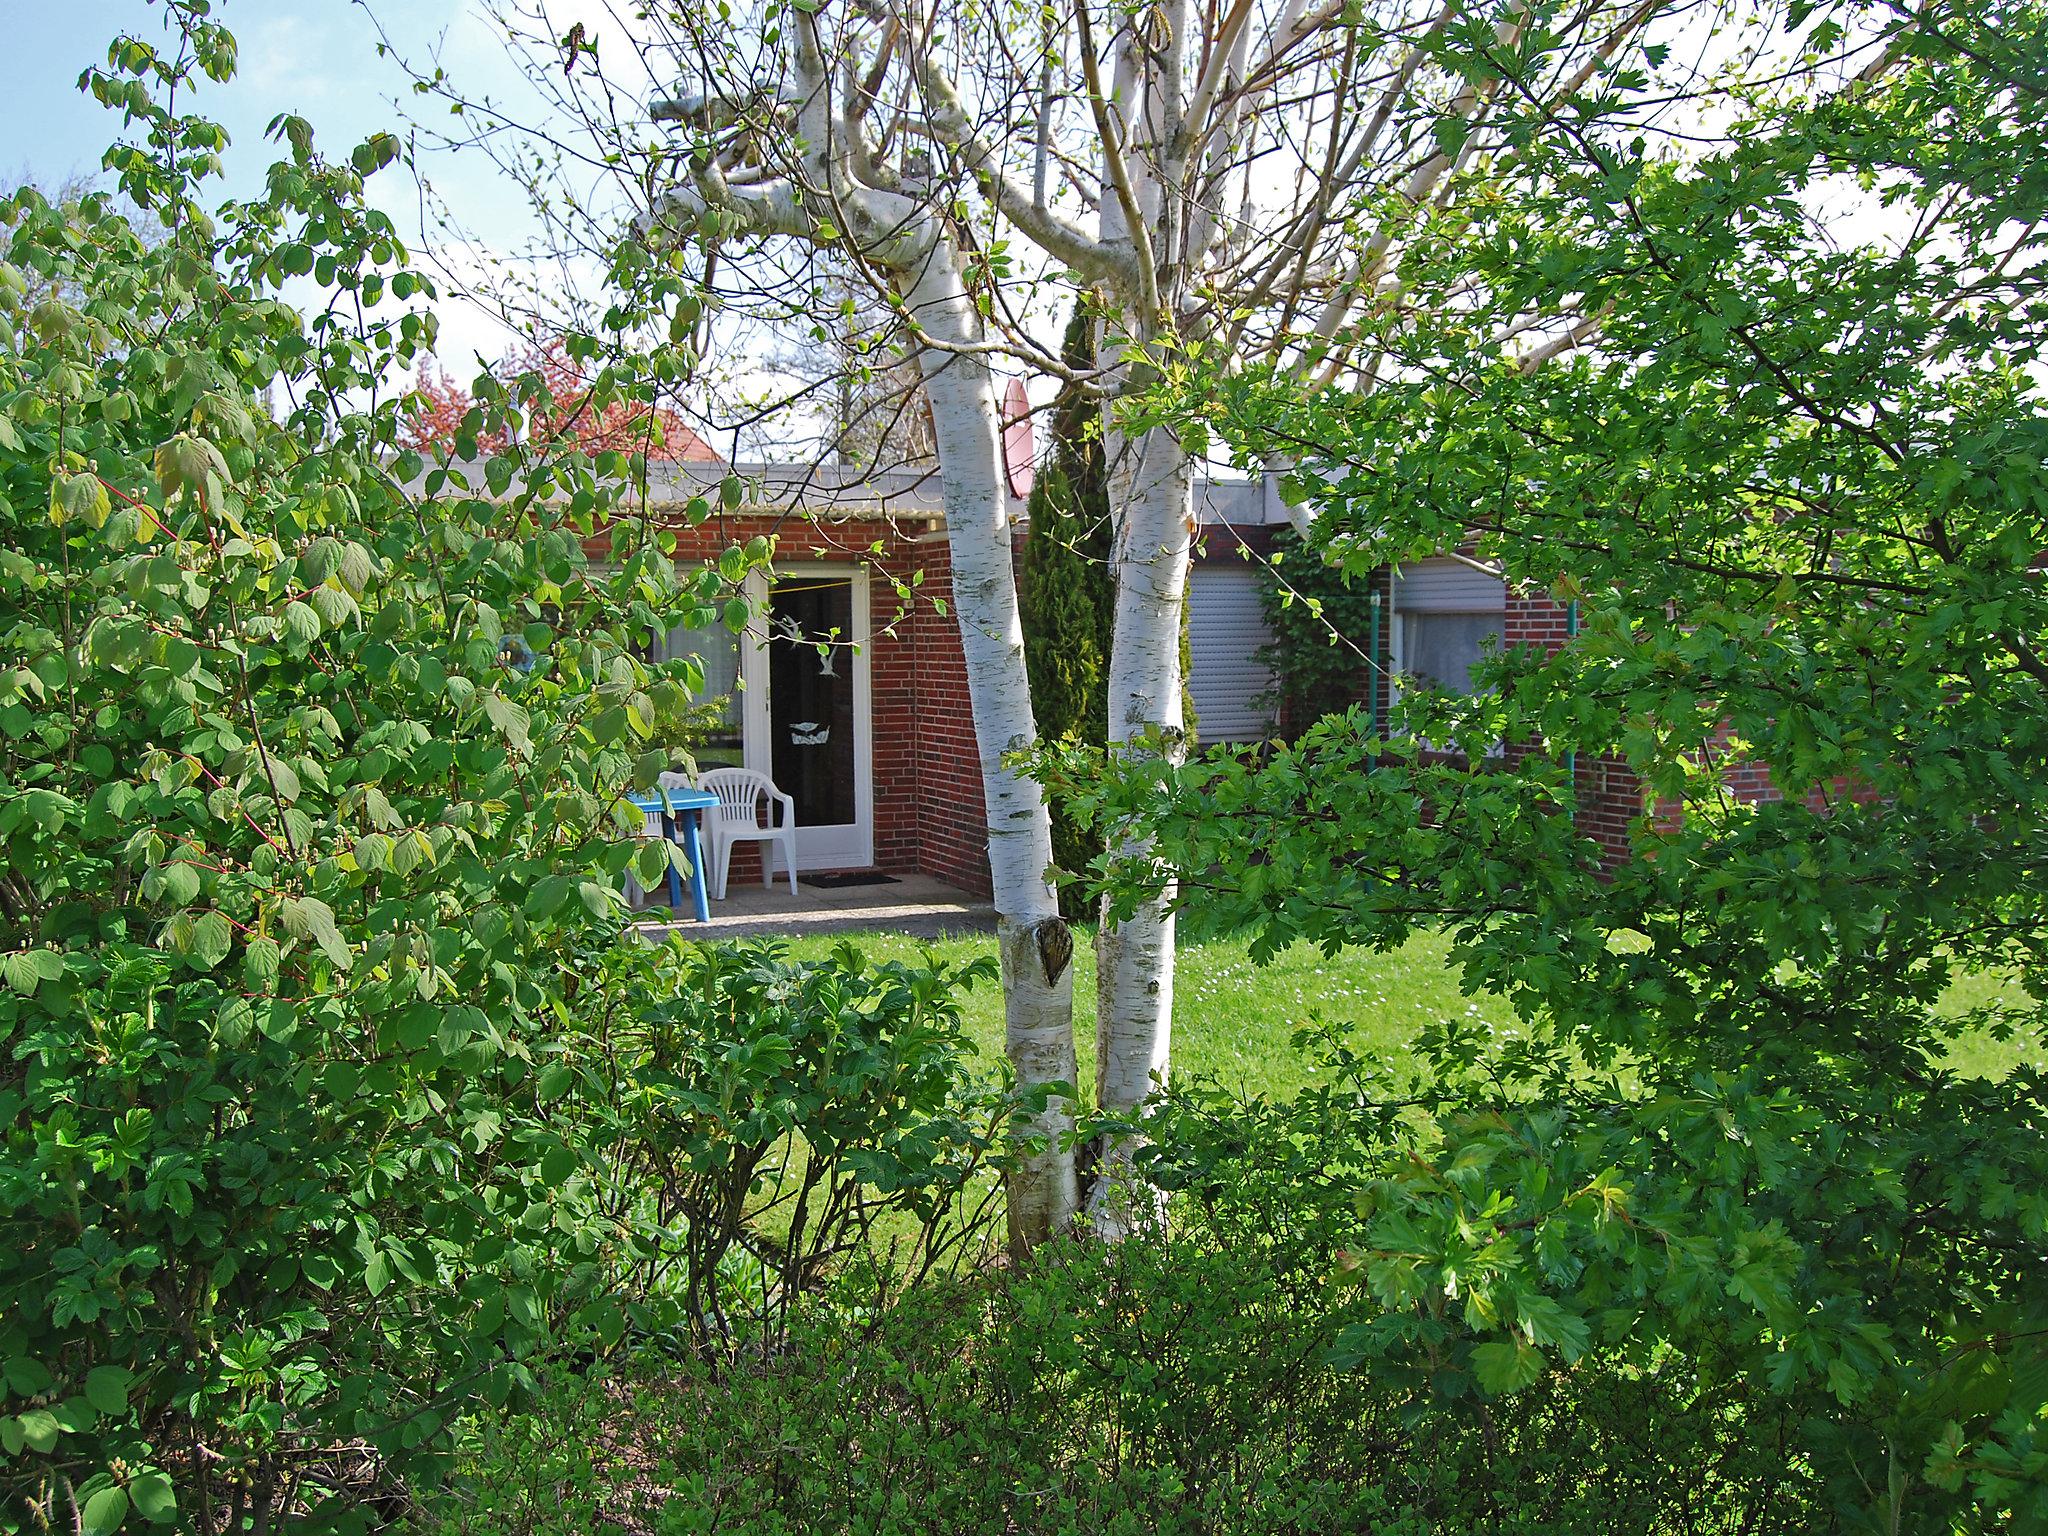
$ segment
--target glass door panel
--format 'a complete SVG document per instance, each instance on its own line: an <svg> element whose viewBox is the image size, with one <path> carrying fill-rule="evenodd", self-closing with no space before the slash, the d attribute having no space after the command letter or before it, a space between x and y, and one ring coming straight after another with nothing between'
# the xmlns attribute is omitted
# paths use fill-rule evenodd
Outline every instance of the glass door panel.
<svg viewBox="0 0 2048 1536"><path fill-rule="evenodd" d="M794 800L798 871L868 868L874 859L868 573L864 568L820 566L778 569L770 579L757 573L748 580L747 597L754 616L743 652L741 671L745 765L767 774Z"/></svg>
<svg viewBox="0 0 2048 1536"><path fill-rule="evenodd" d="M853 583L848 576L777 580L770 591L768 622L770 770L778 787L793 797L799 827L847 826L858 821Z"/></svg>

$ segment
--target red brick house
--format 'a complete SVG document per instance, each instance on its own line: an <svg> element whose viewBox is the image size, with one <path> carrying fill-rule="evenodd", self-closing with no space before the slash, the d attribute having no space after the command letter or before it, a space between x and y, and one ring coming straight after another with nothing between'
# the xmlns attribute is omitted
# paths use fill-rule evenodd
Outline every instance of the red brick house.
<svg viewBox="0 0 2048 1536"><path fill-rule="evenodd" d="M726 727L698 753L701 765L738 764L766 771L797 801L798 870L927 874L971 893L989 893L985 819L964 662L952 606L949 554L936 474L905 469L867 477L836 467L738 465L748 499L693 529L682 525L680 507L729 473L715 458L654 466L653 504L675 508L679 561L707 559L758 534L775 538L774 578L755 577L748 593L758 621L744 637L718 627L662 637L655 654L702 656L708 696L726 701ZM1287 514L1270 480L1198 484L1198 534L1189 590L1190 686L1203 743L1254 742L1300 730L1308 721L1269 718L1265 702L1275 680L1260 651L1269 643L1255 558L1268 555ZM1563 647L1574 628L1571 609L1546 595L1521 593L1458 557L1445 555L1374 573L1380 604L1376 665L1360 667L1354 699L1384 719L1403 676L1461 689L1487 645ZM1582 755L1574 765L1579 825L1611 861L1623 857L1645 807L1643 785L1619 759ZM1778 793L1758 765L1730 761L1723 780L1739 799L1767 799ZM759 879L756 849L735 849L734 879ZM1021 551L1025 500L1013 496L1011 510Z"/></svg>
<svg viewBox="0 0 2048 1536"><path fill-rule="evenodd" d="M985 819L963 656L951 602L950 563L936 476L909 470L864 477L833 467L741 465L736 469L750 489L744 505L693 528L682 527L680 507L728 473L720 464L681 463L654 466L653 502L677 508L678 560L715 559L721 550L761 533L775 538L774 578L755 577L748 593L758 621L744 637L725 630L678 631L657 642L656 655L700 654L706 667L706 696L726 700L726 728L698 753L700 765L738 764L766 771L797 801L798 870L927 874L970 892L989 893ZM1205 741L1264 739L1272 729L1258 702L1272 681L1258 654L1267 637L1258 599L1258 577L1238 546L1262 550L1283 513L1262 485L1248 481L1209 484L1197 491L1202 526L1191 584L1191 690ZM759 879L755 849L736 848L733 880ZM1021 549L1023 500L1012 500ZM837 640L821 656L818 641Z"/></svg>
<svg viewBox="0 0 2048 1536"><path fill-rule="evenodd" d="M1361 668L1354 700L1385 717L1403 676L1422 676L1441 686L1459 690L1469 687L1469 671L1488 645L1537 648L1551 653L1570 643L1575 626L1573 609L1546 594L1521 592L1453 554L1374 572L1374 589L1379 594L1381 619L1377 668ZM1677 812L1647 805L1645 786L1624 761L1616 757L1580 754L1573 764L1577 827L1597 844L1609 865L1631 854L1630 833L1648 808L1661 817ZM1721 786L1734 801L1755 802L1777 799L1781 793L1762 764L1729 755L1716 765ZM1306 722L1285 721L1282 727L1293 730ZM1534 749L1510 746L1508 754Z"/></svg>
<svg viewBox="0 0 2048 1536"><path fill-rule="evenodd" d="M973 893L989 893L985 820L963 655L952 609L949 553L936 474L905 469L866 477L837 467L738 465L750 493L740 509L685 528L679 510L692 496L715 489L728 470L713 459L654 466L653 504L677 509L678 560L710 559L759 533L775 538L774 578L754 577L749 593L756 628L739 637L719 626L664 636L656 655L699 654L707 667L706 695L726 701L726 728L698 753L701 765L738 764L768 772L797 802L798 870L926 874ZM1269 641L1255 557L1267 556L1287 515L1272 483L1246 480L1198 484L1196 556L1190 579L1190 686L1203 743L1258 741L1295 732L1309 722L1269 718L1264 701L1275 679L1260 653ZM1385 719L1402 677L1416 676L1459 689L1487 645L1563 647L1574 625L1570 609L1546 595L1519 593L1472 564L1449 554L1374 573L1380 601L1376 666L1360 667L1354 699ZM1612 861L1624 856L1644 808L1644 787L1620 760L1582 755L1574 766L1579 824ZM1777 793L1757 765L1728 763L1725 781L1739 798L1762 799ZM758 879L757 850L735 849L734 879ZM1025 501L1011 501L1021 551Z"/></svg>

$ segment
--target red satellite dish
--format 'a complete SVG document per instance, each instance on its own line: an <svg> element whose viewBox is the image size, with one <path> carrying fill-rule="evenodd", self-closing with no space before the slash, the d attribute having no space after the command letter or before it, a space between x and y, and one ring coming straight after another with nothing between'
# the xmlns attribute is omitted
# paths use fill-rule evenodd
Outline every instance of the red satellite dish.
<svg viewBox="0 0 2048 1536"><path fill-rule="evenodd" d="M1027 498L1033 489L1035 470L1035 440L1028 396L1022 380L1013 378L1008 384L1005 394L1003 412L1003 443L1006 472L1012 495L1020 499Z"/></svg>

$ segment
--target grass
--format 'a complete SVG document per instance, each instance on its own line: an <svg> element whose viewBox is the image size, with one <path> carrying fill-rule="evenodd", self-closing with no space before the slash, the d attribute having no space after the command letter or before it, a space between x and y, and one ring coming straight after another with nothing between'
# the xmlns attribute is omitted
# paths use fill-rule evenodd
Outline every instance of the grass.
<svg viewBox="0 0 2048 1536"><path fill-rule="evenodd" d="M1504 1031L1516 1026L1512 1011L1498 995L1464 995L1448 958L1448 940L1420 933L1399 949L1379 954L1353 950L1328 959L1310 945L1295 945L1264 966L1253 965L1248 942L1234 939L1182 944L1177 968L1172 1050L1175 1075L1211 1077L1233 1088L1277 1098L1289 1095L1308 1081L1312 1064L1290 1044L1296 1029L1315 1020L1351 1027L1356 1047L1378 1051L1387 1066L1399 1068L1409 1060L1411 1042L1428 1021L1468 1014ZM1955 1042L1949 1060L1960 1073L1996 1078L2023 1062L2044 1064L2041 1039L2000 1041L1980 1029ZM926 941L894 933L854 934L855 945L873 959L913 960L927 950L956 963L995 953L993 937L981 934ZM1095 978L1091 935L1077 932L1074 993L1079 1083L1085 1102L1093 1093L1094 1070ZM976 988L963 1002L964 1022L982 1052L999 1057L1003 1049L1002 998L993 983ZM2027 1002L2015 982L1980 973L1959 979L1942 1002L1945 1012ZM812 937L789 942L794 956L820 958L842 940Z"/></svg>
<svg viewBox="0 0 2048 1536"><path fill-rule="evenodd" d="M1309 945L1292 947L1265 966L1254 966L1247 943L1235 939L1182 945L1177 968L1172 1050L1175 1073L1214 1078L1231 1087L1272 1097L1288 1096L1306 1082L1312 1066L1290 1043L1299 1027L1318 1020L1352 1027L1357 1044L1384 1052L1390 1066L1407 1061L1410 1042L1425 1023L1450 1013L1469 1012L1502 1027L1512 1024L1512 1012L1496 997L1464 998L1446 959L1447 944L1426 934L1387 954L1348 952L1331 961ZM875 960L913 960L928 951L958 963L995 952L991 935L970 935L931 941L875 932L853 936L858 949ZM1091 935L1078 932L1074 960L1075 1027L1080 1087L1085 1099L1094 1083L1095 971ZM963 1002L963 1021L982 1052L999 1056L1004 1045L1001 995L992 983L974 989ZM822 958L838 939L807 938L790 942L793 955Z"/></svg>
<svg viewBox="0 0 2048 1536"><path fill-rule="evenodd" d="M1397 1072L1412 1063L1412 1043L1428 1023L1451 1016L1470 1016L1503 1033L1520 1028L1505 1000L1494 994L1465 995L1442 936L1424 933L1383 954L1350 949L1328 958L1310 944L1292 946L1263 966L1252 962L1248 940L1226 939L1181 944L1179 948L1173 1016L1172 1068L1176 1081L1209 1078L1239 1092L1275 1100L1288 1098L1308 1082L1315 1068L1309 1054L1294 1048L1293 1035L1315 1021L1347 1027L1354 1049L1377 1054L1381 1065ZM850 936L869 960L914 962L929 954L961 964L996 953L993 935L975 934L932 940L876 931ZM1949 1061L1960 1074L1998 1079L2024 1061L2043 1063L2042 1036L2001 1041L1979 1027L1951 1044ZM1080 1102L1094 1102L1095 967L1091 932L1076 932L1074 993ZM1001 992L993 981L975 987L961 999L963 1024L985 1060L999 1060L1004 1049ZM1953 1013L2028 1002L2011 980L1980 973L1959 979L1942 1001L1943 1011ZM845 937L813 936L786 941L793 957L816 960L828 955ZM886 1221L879 1232L894 1235L898 1224Z"/></svg>
<svg viewBox="0 0 2048 1536"><path fill-rule="evenodd" d="M1998 1080L2021 1064L2048 1069L2048 1040L2038 1033L2001 1040L1986 1028L1973 1028L1951 1042L1946 1053L1948 1063L1958 1074ZM1941 1012L1952 1016L1975 1010L2029 1006L2030 998L2012 977L1987 972L1962 975L1953 982L1938 1005Z"/></svg>

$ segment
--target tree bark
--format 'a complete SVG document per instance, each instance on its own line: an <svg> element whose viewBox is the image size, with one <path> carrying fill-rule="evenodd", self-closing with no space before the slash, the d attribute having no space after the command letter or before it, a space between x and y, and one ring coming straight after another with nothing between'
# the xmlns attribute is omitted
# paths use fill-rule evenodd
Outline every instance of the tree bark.
<svg viewBox="0 0 2048 1536"><path fill-rule="evenodd" d="M927 347L919 355L936 433L952 570L953 606L962 642L982 777L1004 996L1006 1049L1021 1088L1029 1092L1076 1080L1072 1016L1072 938L1046 874L1053 861L1048 812L1040 785L1005 762L1005 754L1028 749L1035 739L1003 479L996 391L983 355ZM1073 1155L1065 1140L1073 1125L1073 1106L1056 1095L1024 1127L1030 1145L1019 1153L1010 1176L1007 1202L1011 1250L1018 1255L1060 1231L1075 1216L1078 1200ZM941 236L902 278L905 303L920 326L942 343L979 342L981 319L960 279L949 241Z"/></svg>
<svg viewBox="0 0 2048 1536"><path fill-rule="evenodd" d="M1193 533L1193 465L1180 443L1162 427L1134 438L1111 434L1111 499L1118 512L1115 556L1116 606L1108 701L1110 751L1114 754L1164 754L1177 761L1185 752L1180 640ZM1121 922L1102 921L1097 936L1097 1103L1103 1113L1120 1118L1136 1113L1167 1075L1171 1046L1175 927L1171 887ZM1143 1218L1149 1203L1132 1198L1127 1179L1130 1144L1107 1147L1089 1204L1097 1232L1112 1239L1124 1235ZM1143 851L1129 842L1117 850L1121 854Z"/></svg>
<svg viewBox="0 0 2048 1536"><path fill-rule="evenodd" d="M1111 756L1164 754L1178 762L1185 752L1180 643L1193 530L1193 463L1177 439L1164 427L1126 436L1107 409L1104 420L1115 543L1116 606L1108 694L1108 739ZM1187 173L1177 141L1185 99L1181 47L1191 15L1186 0L1164 0L1155 19L1169 46L1147 47L1135 19L1124 20L1110 40L1115 86L1102 139L1103 164L1100 235L1103 246L1134 251L1140 280L1125 292L1131 342L1105 349L1120 390L1143 387L1152 370L1143 348L1178 327L1184 280L1184 209L1179 193ZM1106 1115L1123 1120L1135 1114L1166 1077L1170 1056L1175 954L1174 891L1170 888L1119 923L1104 916L1097 934L1097 1104ZM1091 1220L1098 1235L1114 1240L1145 1224L1157 1211L1128 1176L1134 1143L1126 1137L1105 1146L1088 1199ZM1124 857L1144 850L1128 841L1113 851Z"/></svg>

